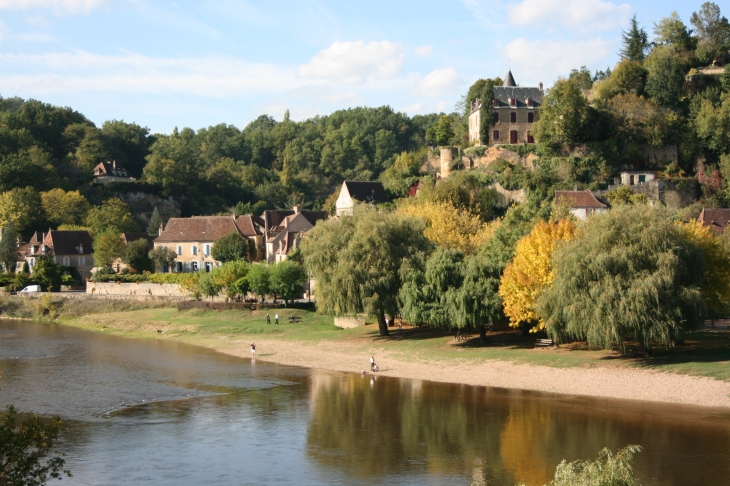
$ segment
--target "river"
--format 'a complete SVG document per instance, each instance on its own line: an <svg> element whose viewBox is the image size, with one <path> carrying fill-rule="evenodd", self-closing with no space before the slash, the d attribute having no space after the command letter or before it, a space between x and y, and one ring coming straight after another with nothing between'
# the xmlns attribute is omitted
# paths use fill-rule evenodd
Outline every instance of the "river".
<svg viewBox="0 0 730 486"><path fill-rule="evenodd" d="M730 476L730 411L660 404L566 396L292 368L228 356L193 346L162 340L134 340L93 333L58 324L0 320L0 407L13 403L19 410L63 417L67 430L59 444L73 475L59 485L114 485L287 484L488 485L543 484L550 480L559 461L595 458L600 448L639 444L645 448L635 459L635 470L643 485L726 485Z"/></svg>

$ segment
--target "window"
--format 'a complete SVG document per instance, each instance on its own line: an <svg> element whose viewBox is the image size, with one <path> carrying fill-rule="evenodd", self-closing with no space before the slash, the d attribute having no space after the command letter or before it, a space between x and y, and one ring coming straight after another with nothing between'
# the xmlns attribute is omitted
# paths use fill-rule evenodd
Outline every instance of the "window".
<svg viewBox="0 0 730 486"><path fill-rule="evenodd" d="M532 98L528 98L527 101L527 106L530 108L534 107L533 106L533 102Z"/></svg>
<svg viewBox="0 0 730 486"><path fill-rule="evenodd" d="M197 255L197 246L192 246L191 251L192 251L192 255Z"/></svg>
<svg viewBox="0 0 730 486"><path fill-rule="evenodd" d="M206 272L210 272L213 268L213 263L211 262L205 262L205 270Z"/></svg>
<svg viewBox="0 0 730 486"><path fill-rule="evenodd" d="M191 261L190 263L189 261L189 266L190 272L194 272L198 271L198 262L196 261Z"/></svg>
<svg viewBox="0 0 730 486"><path fill-rule="evenodd" d="M510 97L509 99L509 103L510 107L515 107L516 105L516 98Z"/></svg>
<svg viewBox="0 0 730 486"><path fill-rule="evenodd" d="M527 117L528 121L528 123L533 123L534 121L534 114L533 112L529 112Z"/></svg>
<svg viewBox="0 0 730 486"><path fill-rule="evenodd" d="M634 175L630 175L630 185L634 185L635 183Z"/></svg>
<svg viewBox="0 0 730 486"><path fill-rule="evenodd" d="M178 244L176 251L177 255L181 255L182 253L182 247L179 245Z"/></svg>
<svg viewBox="0 0 730 486"><path fill-rule="evenodd" d="M527 133L527 143L530 144L534 144L534 138L531 134L529 130Z"/></svg>
<svg viewBox="0 0 730 486"><path fill-rule="evenodd" d="M70 266L70 257L63 257L62 260L62 265L65 266Z"/></svg>
<svg viewBox="0 0 730 486"><path fill-rule="evenodd" d="M181 273L184 272L184 264L185 263L177 261L179 262L175 262L175 270L177 273Z"/></svg>
<svg viewBox="0 0 730 486"><path fill-rule="evenodd" d="M510 115L510 119L511 123L517 123L517 113L515 112L511 112Z"/></svg>
<svg viewBox="0 0 730 486"><path fill-rule="evenodd" d="M493 123L499 123L499 113L493 113L492 116Z"/></svg>
<svg viewBox="0 0 730 486"><path fill-rule="evenodd" d="M204 251L205 256L209 256L210 255L210 251L211 249L210 244L205 244Z"/></svg>
<svg viewBox="0 0 730 486"><path fill-rule="evenodd" d="M85 264L85 257L80 257L79 256L78 261L79 266L84 266Z"/></svg>
<svg viewBox="0 0 730 486"><path fill-rule="evenodd" d="M510 144L517 144L518 142L518 133L516 130L512 130L511 132L510 130Z"/></svg>
<svg viewBox="0 0 730 486"><path fill-rule="evenodd" d="M84 272L83 270L79 270L78 272L80 277L81 282L85 281L84 280Z"/></svg>
<svg viewBox="0 0 730 486"><path fill-rule="evenodd" d="M492 136L493 140L496 141L500 140L500 131L498 130L494 130Z"/></svg>
<svg viewBox="0 0 730 486"><path fill-rule="evenodd" d="M493 102L493 106L495 107L499 107L499 101L496 99L494 99Z"/></svg>
<svg viewBox="0 0 730 486"><path fill-rule="evenodd" d="M34 267L35 263L35 258L31 258L29 264L30 267Z"/></svg>
<svg viewBox="0 0 730 486"><path fill-rule="evenodd" d="M639 175L639 183L641 184L646 182L646 176L644 175Z"/></svg>

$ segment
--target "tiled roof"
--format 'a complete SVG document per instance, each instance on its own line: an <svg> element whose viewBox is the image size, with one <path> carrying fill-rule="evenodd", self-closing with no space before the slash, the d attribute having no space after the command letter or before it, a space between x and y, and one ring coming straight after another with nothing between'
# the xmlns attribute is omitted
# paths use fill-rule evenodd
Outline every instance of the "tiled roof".
<svg viewBox="0 0 730 486"><path fill-rule="evenodd" d="M268 242L275 242L287 238L287 235L297 233L305 232L313 228L314 225L301 213L297 213L289 216L282 221L282 224L271 230L269 234Z"/></svg>
<svg viewBox="0 0 730 486"><path fill-rule="evenodd" d="M583 191L555 191L555 201L559 204L567 204L573 208L606 208L607 206L596 199L590 190Z"/></svg>
<svg viewBox="0 0 730 486"><path fill-rule="evenodd" d="M385 191L382 182L356 181L345 181L344 183L351 198L361 202L365 202L377 204L391 201L390 199Z"/></svg>
<svg viewBox="0 0 730 486"><path fill-rule="evenodd" d="M704 208L697 221L709 227L716 233L723 233L727 227L730 220L730 209L722 208Z"/></svg>
<svg viewBox="0 0 730 486"><path fill-rule="evenodd" d="M122 166L114 161L112 162L101 162L95 166L93 170L95 175L100 176L107 175L112 176L116 176L127 177L128 175L127 170Z"/></svg>
<svg viewBox="0 0 730 486"><path fill-rule="evenodd" d="M128 232L126 233L122 233L121 237L125 245L137 240L142 239L147 239L150 248L153 248L153 243L155 239L155 236L151 236L145 232Z"/></svg>
<svg viewBox="0 0 730 486"><path fill-rule="evenodd" d="M70 231L52 230L47 233L44 242L50 249L49 254L57 255L78 254L91 254L93 241L91 235L86 231Z"/></svg>
<svg viewBox="0 0 730 486"><path fill-rule="evenodd" d="M236 224L240 232L245 236L250 237L262 234L261 233L260 227L264 226L263 221L259 222L261 219L250 215L241 215L236 218Z"/></svg>
<svg viewBox="0 0 730 486"><path fill-rule="evenodd" d="M261 218L256 218L264 221L263 225L270 232L275 228L282 225L282 223L286 217L296 214L295 210L265 210L262 214ZM300 213L314 226L317 221L329 218L329 213L325 211L319 211L301 210Z"/></svg>
<svg viewBox="0 0 730 486"><path fill-rule="evenodd" d="M171 218L168 222L162 234L155 239L156 243L165 242L201 242L206 241L213 242L224 236L234 232L240 232L237 226L233 216L194 216L189 218Z"/></svg>

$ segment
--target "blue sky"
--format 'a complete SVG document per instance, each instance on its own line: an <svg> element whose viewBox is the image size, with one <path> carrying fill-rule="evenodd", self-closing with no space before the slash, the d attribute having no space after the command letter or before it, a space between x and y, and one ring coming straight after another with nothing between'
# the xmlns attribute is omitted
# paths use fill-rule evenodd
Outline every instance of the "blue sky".
<svg viewBox="0 0 730 486"><path fill-rule="evenodd" d="M542 80L549 87L558 77L583 64L595 71L616 64L621 32L634 13L650 33L654 22L676 10L685 22L701 3L669 0L622 3L599 0L457 0L281 1L209 0L189 1L119 0L0 0L0 96L32 98L78 109L98 125L109 119L134 121L156 132L169 133L175 126L199 128L222 122L242 127L262 113L281 119L288 108L293 119L300 120L348 107L389 105L410 115L450 110L476 79L504 75L510 62L517 83L532 87Z"/></svg>

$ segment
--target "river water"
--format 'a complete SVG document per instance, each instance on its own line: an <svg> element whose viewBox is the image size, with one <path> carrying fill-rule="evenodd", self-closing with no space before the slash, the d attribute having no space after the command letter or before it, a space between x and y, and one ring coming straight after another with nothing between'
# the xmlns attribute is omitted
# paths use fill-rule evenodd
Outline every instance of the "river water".
<svg viewBox="0 0 730 486"><path fill-rule="evenodd" d="M84 331L57 324L42 324L25 321L0 321L0 407L13 403L19 410L63 417L67 430L59 445L74 476L59 485L115 485L286 484L489 485L545 484L561 460L595 458L600 448L640 444L645 448L634 460L637 474L644 485L727 485L730 477L730 412L710 409L546 394L319 371L273 365L219 354L202 348L161 340L133 340Z"/></svg>

